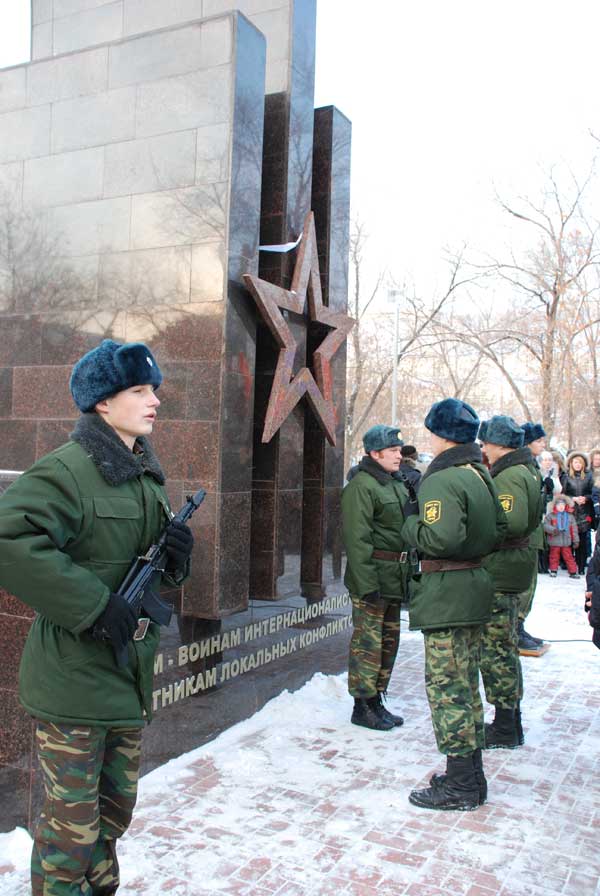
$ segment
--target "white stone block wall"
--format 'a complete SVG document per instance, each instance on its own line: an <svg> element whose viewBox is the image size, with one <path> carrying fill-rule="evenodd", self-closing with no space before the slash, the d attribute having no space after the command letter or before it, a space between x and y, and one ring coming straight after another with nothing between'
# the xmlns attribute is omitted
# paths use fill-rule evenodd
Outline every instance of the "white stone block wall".
<svg viewBox="0 0 600 896"><path fill-rule="evenodd" d="M32 56L34 60L82 49L110 41L174 26L186 22L221 15L235 8L241 12L265 35L267 43L266 93L273 93L288 89L290 81L289 69L291 21L294 3L302 3L302 0L53 0L32 0ZM176 53L170 58L173 65L177 65ZM143 68L144 60L140 55L139 63Z"/></svg>
<svg viewBox="0 0 600 896"><path fill-rule="evenodd" d="M228 14L202 22L196 22L0 71L0 199L14 208L31 208L71 269L84 278L99 311L109 308L129 308L149 300L169 305L203 301L223 301L226 286L223 259L226 255L236 68L236 14ZM54 30L59 22L109 12L115 4L91 0L54 0ZM51 14L51 3L34 2L34 28ZM190 11L191 2L173 4L181 13ZM155 16L159 6L149 2Z"/></svg>

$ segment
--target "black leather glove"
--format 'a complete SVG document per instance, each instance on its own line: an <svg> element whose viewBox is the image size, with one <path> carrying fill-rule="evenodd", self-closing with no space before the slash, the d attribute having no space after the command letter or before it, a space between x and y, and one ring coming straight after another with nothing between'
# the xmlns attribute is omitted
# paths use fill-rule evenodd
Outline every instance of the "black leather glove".
<svg viewBox="0 0 600 896"><path fill-rule="evenodd" d="M194 543L194 539L190 528L184 523L174 520L168 526L166 532L166 546L169 570L180 571L184 570L188 559L192 551Z"/></svg>
<svg viewBox="0 0 600 896"><path fill-rule="evenodd" d="M107 604L104 610L99 616L92 627L92 631L95 637L110 641L116 651L122 650L133 637L138 625L138 620L136 614L130 605L122 596L115 593L111 593Z"/></svg>
<svg viewBox="0 0 600 896"><path fill-rule="evenodd" d="M546 494L549 498L553 497L554 491L554 483L551 477L546 477L543 481L544 489Z"/></svg>
<svg viewBox="0 0 600 896"><path fill-rule="evenodd" d="M373 604L377 603L380 599L380 592L377 590L363 595L362 600L367 603Z"/></svg>

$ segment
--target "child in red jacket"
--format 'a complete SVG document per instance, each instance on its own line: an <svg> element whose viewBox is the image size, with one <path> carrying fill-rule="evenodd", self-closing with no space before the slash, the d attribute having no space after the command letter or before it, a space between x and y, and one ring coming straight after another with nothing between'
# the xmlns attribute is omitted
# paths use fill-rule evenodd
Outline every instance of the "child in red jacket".
<svg viewBox="0 0 600 896"><path fill-rule="evenodd" d="M547 539L549 547L549 573L550 577L556 577L560 559L564 559L570 578L579 579L578 569L572 551L579 546L579 532L572 513L569 499L562 495L556 495L551 508L544 518L544 529L547 534Z"/></svg>

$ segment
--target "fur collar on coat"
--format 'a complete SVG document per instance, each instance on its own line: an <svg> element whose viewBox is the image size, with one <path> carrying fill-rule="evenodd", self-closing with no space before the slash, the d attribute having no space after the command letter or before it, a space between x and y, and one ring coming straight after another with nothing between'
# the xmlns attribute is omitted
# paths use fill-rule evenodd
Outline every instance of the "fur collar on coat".
<svg viewBox="0 0 600 896"><path fill-rule="evenodd" d="M94 411L80 415L70 438L84 448L104 478L110 485L118 486L146 472L162 485L165 481L165 476L149 442L144 436L136 439L134 451L130 450L113 428L109 425Z"/></svg>

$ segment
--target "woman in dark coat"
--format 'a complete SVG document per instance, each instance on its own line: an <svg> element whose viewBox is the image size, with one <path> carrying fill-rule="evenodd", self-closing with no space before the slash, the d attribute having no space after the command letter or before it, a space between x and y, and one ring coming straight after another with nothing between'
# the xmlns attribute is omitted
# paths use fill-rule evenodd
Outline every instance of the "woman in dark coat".
<svg viewBox="0 0 600 896"><path fill-rule="evenodd" d="M566 473L562 476L563 490L564 494L574 499L574 505L575 519L579 534L580 542L575 554L579 574L584 575L587 560L591 553L591 532L594 516L592 497L593 479L588 467L588 458L584 451L573 451L568 455Z"/></svg>
<svg viewBox="0 0 600 896"><path fill-rule="evenodd" d="M594 553L588 566L586 577L586 582L587 588L585 596L585 610L588 614L590 624L594 630L592 640L596 647L600 648L600 541L597 539Z"/></svg>

